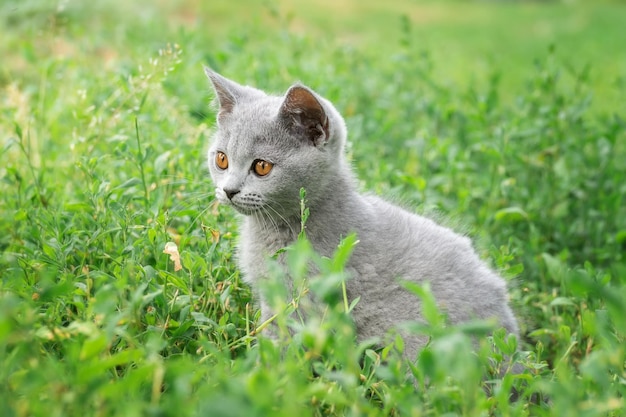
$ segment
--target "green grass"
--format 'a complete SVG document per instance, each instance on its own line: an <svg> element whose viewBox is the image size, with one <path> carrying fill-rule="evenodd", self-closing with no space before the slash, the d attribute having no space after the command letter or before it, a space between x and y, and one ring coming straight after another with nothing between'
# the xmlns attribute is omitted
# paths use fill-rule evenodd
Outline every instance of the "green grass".
<svg viewBox="0 0 626 417"><path fill-rule="evenodd" d="M23 0L0 3L0 402L6 416L163 415L383 415L626 416L626 201L626 114L623 104L626 63L625 6L611 3L565 5L556 3L434 2L208 2L182 0L170 2L68 1ZM333 260L318 259L303 241L289 251L293 277L328 304L323 315L303 298L277 307L306 311L311 319L303 323L280 316L276 343L254 333L257 311L234 263L236 220L233 211L215 204L204 158L214 121L204 63L232 79L280 92L299 79L337 103L350 129L349 153L364 188L445 220L473 236L480 251L508 279L513 306L523 331L517 344L497 332L472 350L472 337L492 329L488 323L472 323L458 328L444 327L427 289L414 288L424 305L430 324L412 330L431 334L431 343L411 366L397 354L403 341L392 333L381 351L357 344L341 296L340 271L350 246L346 243ZM494 377L518 347L513 359L524 369L523 374ZM167 242L177 242L183 266L179 272L163 250ZM305 279L307 262L317 262L323 276ZM517 403L507 401L511 386L521 394Z"/></svg>

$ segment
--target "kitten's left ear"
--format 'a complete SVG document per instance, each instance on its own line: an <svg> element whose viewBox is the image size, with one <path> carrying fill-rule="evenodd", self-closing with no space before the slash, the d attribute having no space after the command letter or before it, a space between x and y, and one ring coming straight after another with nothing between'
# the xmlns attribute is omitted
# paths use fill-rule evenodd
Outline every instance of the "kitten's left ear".
<svg viewBox="0 0 626 417"><path fill-rule="evenodd" d="M329 140L329 121L322 105L313 92L307 88L301 85L293 85L287 92L279 113L279 117L283 119L293 133L309 141L315 146L322 146Z"/></svg>
<svg viewBox="0 0 626 417"><path fill-rule="evenodd" d="M214 88L219 105L218 120L221 120L226 115L232 112L233 109L237 103L238 98L241 94L242 87L230 80L224 77L207 67L204 67L205 74L208 76Z"/></svg>

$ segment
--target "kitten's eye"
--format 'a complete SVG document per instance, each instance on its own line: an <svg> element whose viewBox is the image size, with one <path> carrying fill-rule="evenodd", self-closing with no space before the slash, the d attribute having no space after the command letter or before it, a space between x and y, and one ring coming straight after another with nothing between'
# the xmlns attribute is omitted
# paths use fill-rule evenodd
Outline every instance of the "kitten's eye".
<svg viewBox="0 0 626 417"><path fill-rule="evenodd" d="M215 160L216 164L220 169L224 170L228 168L228 159L226 155L222 152L220 151L221 152L217 152Z"/></svg>
<svg viewBox="0 0 626 417"><path fill-rule="evenodd" d="M256 174L257 175L262 177L268 175L270 171L271 171L273 167L273 163L263 160L256 160L253 164L253 169Z"/></svg>

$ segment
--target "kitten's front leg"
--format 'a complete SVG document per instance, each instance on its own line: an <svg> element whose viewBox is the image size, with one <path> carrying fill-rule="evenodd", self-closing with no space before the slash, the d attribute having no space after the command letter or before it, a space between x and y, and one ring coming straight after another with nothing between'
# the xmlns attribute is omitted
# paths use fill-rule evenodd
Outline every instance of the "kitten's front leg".
<svg viewBox="0 0 626 417"><path fill-rule="evenodd" d="M270 306L265 300L261 299L260 304L260 320L257 325L255 332L257 335L262 334L267 337L274 339L277 337L275 320L276 316L273 310Z"/></svg>

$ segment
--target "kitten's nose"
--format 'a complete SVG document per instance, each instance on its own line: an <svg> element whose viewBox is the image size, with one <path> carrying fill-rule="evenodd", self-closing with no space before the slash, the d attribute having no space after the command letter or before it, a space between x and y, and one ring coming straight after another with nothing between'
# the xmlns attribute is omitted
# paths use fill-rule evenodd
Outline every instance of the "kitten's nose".
<svg viewBox="0 0 626 417"><path fill-rule="evenodd" d="M241 191L237 189L225 189L227 188L223 189L224 192L230 201L233 197Z"/></svg>

